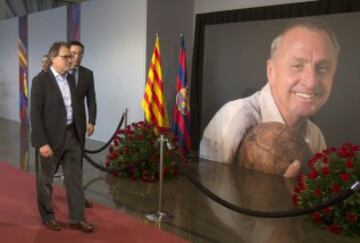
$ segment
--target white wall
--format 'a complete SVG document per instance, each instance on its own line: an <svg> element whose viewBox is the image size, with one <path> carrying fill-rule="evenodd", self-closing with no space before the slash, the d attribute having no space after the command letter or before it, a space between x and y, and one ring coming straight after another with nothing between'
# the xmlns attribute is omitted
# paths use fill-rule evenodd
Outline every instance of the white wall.
<svg viewBox="0 0 360 243"><path fill-rule="evenodd" d="M96 128L94 134L91 138L98 140L105 141L109 139L117 125L121 114L127 107L129 111L129 122L134 121L143 120L143 113L140 105L144 90L145 79L146 27L147 0L138 0L134 1L124 0L109 0L105 1L90 1L82 3L81 14L81 39L85 46L85 54L83 60L84 66L88 67L94 71L98 111Z"/></svg>
<svg viewBox="0 0 360 243"><path fill-rule="evenodd" d="M20 121L19 112L20 112L19 105L19 74L18 47L18 18L13 18L1 21L0 22L0 90L0 117L1 117L16 121Z"/></svg>
<svg viewBox="0 0 360 243"><path fill-rule="evenodd" d="M268 6L282 4L295 3L299 2L316 1L314 0L194 0L195 2L195 14L219 11L248 8L255 7L264 6Z"/></svg>
<svg viewBox="0 0 360 243"><path fill-rule="evenodd" d="M67 35L67 11L66 7L61 7L53 9L32 14L28 15L28 39L29 61L29 85L31 88L31 82L34 76L38 74L41 70L41 57L45 54L47 54L49 49L53 42L58 41L66 41Z"/></svg>

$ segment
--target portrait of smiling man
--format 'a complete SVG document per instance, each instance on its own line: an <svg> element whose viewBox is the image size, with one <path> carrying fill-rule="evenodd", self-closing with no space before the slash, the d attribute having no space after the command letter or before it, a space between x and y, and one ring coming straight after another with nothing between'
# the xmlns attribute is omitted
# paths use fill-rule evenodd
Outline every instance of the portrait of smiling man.
<svg viewBox="0 0 360 243"><path fill-rule="evenodd" d="M325 104L331 93L340 48L335 35L323 21L314 19L298 19L287 26L273 41L271 45L270 56L267 62L267 74L268 82L261 90L248 97L228 102L218 111L205 128L200 144L199 154L201 158L227 163L233 163L236 159L239 146L244 136L248 130L259 123L273 121L282 123L300 131L313 154L326 148L326 143L320 128L309 119ZM287 177L293 177L298 174L301 166L301 161L293 161L283 175Z"/></svg>

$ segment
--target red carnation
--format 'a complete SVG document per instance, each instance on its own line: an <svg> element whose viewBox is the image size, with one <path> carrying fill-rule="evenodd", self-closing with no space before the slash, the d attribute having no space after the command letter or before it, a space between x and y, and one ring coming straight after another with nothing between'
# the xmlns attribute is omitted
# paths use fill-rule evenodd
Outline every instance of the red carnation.
<svg viewBox="0 0 360 243"><path fill-rule="evenodd" d="M315 170L313 170L309 173L308 178L313 179L315 179L318 175L317 171Z"/></svg>
<svg viewBox="0 0 360 243"><path fill-rule="evenodd" d="M176 178L178 176L178 172L177 168L173 168L173 174Z"/></svg>
<svg viewBox="0 0 360 243"><path fill-rule="evenodd" d="M311 217L314 222L318 222L321 218L321 214L319 212L315 212L311 214Z"/></svg>
<svg viewBox="0 0 360 243"><path fill-rule="evenodd" d="M321 211L325 214L328 214L332 212L333 210L333 208L332 207L328 207L326 208L325 208Z"/></svg>
<svg viewBox="0 0 360 243"><path fill-rule="evenodd" d="M314 156L314 158L319 159L323 158L323 154L321 153L316 153Z"/></svg>
<svg viewBox="0 0 360 243"><path fill-rule="evenodd" d="M123 129L121 129L117 131L117 134L124 134L125 132L125 130Z"/></svg>
<svg viewBox="0 0 360 243"><path fill-rule="evenodd" d="M316 188L314 191L314 195L317 197L321 197L322 195L320 188Z"/></svg>
<svg viewBox="0 0 360 243"><path fill-rule="evenodd" d="M354 156L354 151L352 151L351 147L345 146L344 146L340 148L338 152L339 152L340 156L344 158L350 158Z"/></svg>
<svg viewBox="0 0 360 243"><path fill-rule="evenodd" d="M330 171L329 167L325 167L321 168L321 172L323 175L327 175L331 172Z"/></svg>
<svg viewBox="0 0 360 243"><path fill-rule="evenodd" d="M313 158L309 160L308 163L309 167L312 168L313 168L315 163L316 163L317 159L315 158Z"/></svg>
<svg viewBox="0 0 360 243"><path fill-rule="evenodd" d="M301 190L302 191L303 191L307 189L307 186L305 182L301 182L300 184L299 182L299 186Z"/></svg>
<svg viewBox="0 0 360 243"><path fill-rule="evenodd" d="M296 193L300 193L301 191L300 187L296 186L294 188L294 192Z"/></svg>
<svg viewBox="0 0 360 243"><path fill-rule="evenodd" d="M350 177L350 175L349 174L344 172L344 173L339 174L339 178L344 182L345 182L349 181Z"/></svg>
<svg viewBox="0 0 360 243"><path fill-rule="evenodd" d="M334 184L331 188L331 192L335 194L336 193L340 191L341 187L340 185L336 184Z"/></svg>
<svg viewBox="0 0 360 243"><path fill-rule="evenodd" d="M148 175L142 175L141 179L143 183L144 182L148 182L149 180L149 179Z"/></svg>
<svg viewBox="0 0 360 243"><path fill-rule="evenodd" d="M349 168L353 168L354 164L353 160L351 159L350 159L346 161L346 166Z"/></svg>
<svg viewBox="0 0 360 243"><path fill-rule="evenodd" d="M295 194L293 194L292 197L292 202L294 206L298 206L299 204L299 195Z"/></svg>
<svg viewBox="0 0 360 243"><path fill-rule="evenodd" d="M340 234L342 230L341 226L337 225L330 225L329 229L330 231L331 232L335 234Z"/></svg>
<svg viewBox="0 0 360 243"><path fill-rule="evenodd" d="M357 219L357 217L353 212L349 212L346 214L346 218L349 223L352 224L356 223Z"/></svg>
<svg viewBox="0 0 360 243"><path fill-rule="evenodd" d="M325 155L329 155L331 151L329 148L328 149L324 149L323 152Z"/></svg>
<svg viewBox="0 0 360 243"><path fill-rule="evenodd" d="M297 178L297 182L300 183L302 183L304 180L304 175L299 175Z"/></svg>

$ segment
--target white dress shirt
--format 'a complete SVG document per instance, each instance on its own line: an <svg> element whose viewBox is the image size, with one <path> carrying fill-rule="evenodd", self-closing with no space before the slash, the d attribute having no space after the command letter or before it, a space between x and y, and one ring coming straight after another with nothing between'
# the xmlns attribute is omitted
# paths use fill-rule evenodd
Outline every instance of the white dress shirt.
<svg viewBox="0 0 360 243"><path fill-rule="evenodd" d="M67 74L63 75L59 74L53 67L50 67L50 68L52 72L55 77L57 83L61 92L65 106L67 115L67 120L66 125L71 124L73 121L73 111L72 106L71 95L69 86L66 76L67 78Z"/></svg>
<svg viewBox="0 0 360 243"><path fill-rule="evenodd" d="M238 147L246 132L252 127L257 124L264 122L276 121L284 124L285 123L276 105L271 93L269 85L267 83L262 89L249 97L228 102L219 110L211 120L205 129L200 144L199 156L202 158L225 163L232 163L236 157ZM314 123L307 119L307 126L305 130L304 139L308 144L313 153L318 152L326 148L325 138L319 128Z"/></svg>

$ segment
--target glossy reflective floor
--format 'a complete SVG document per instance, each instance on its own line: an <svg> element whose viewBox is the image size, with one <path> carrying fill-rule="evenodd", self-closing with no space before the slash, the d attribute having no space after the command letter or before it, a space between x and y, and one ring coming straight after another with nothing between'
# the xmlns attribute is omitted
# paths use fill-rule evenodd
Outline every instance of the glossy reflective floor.
<svg viewBox="0 0 360 243"><path fill-rule="evenodd" d="M210 242L283 243L304 242L309 243L316 242L350 242L358 242L358 239L352 239L332 234L315 226L301 217L281 219L266 219L250 217L233 212L219 205L207 198L190 183L186 178L182 177L164 183L163 194L163 209L171 214L173 218L169 223L155 224L146 220L144 215L157 210L158 206L158 184L149 184L111 176L97 170L87 163L84 163L84 185L87 198L91 200L129 214L146 223L177 235L191 242ZM291 203L289 191L292 185L292 181L277 177L211 162L199 161L192 164L194 175L198 179L212 191L233 204L253 209L270 211L291 209ZM34 150L29 145L28 129L20 127L19 123L0 118L0 161L5 162L34 174ZM88 149L98 148L102 143L90 140L86 143ZM105 157L105 152L91 156L98 161L103 161Z"/></svg>

